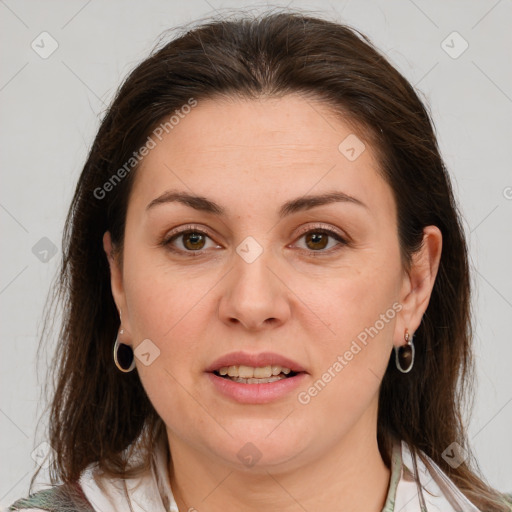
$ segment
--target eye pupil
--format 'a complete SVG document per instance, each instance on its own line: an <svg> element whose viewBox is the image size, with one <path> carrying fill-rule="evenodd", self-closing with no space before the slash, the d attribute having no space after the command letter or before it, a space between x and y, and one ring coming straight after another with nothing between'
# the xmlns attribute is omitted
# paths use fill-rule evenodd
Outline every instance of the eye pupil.
<svg viewBox="0 0 512 512"><path fill-rule="evenodd" d="M306 235L306 243L310 248L315 249L323 249L327 246L328 240L327 234L315 232L317 233L310 233ZM309 245L312 241L313 246Z"/></svg>
<svg viewBox="0 0 512 512"><path fill-rule="evenodd" d="M187 249L201 249L204 245L204 235L198 233L192 232L183 235L184 244Z"/></svg>

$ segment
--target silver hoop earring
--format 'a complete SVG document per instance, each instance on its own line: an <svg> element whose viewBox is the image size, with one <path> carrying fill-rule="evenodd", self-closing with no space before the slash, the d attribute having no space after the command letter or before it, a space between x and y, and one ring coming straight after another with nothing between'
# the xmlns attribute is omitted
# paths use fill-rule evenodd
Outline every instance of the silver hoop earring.
<svg viewBox="0 0 512 512"><path fill-rule="evenodd" d="M414 345L413 340L414 335L410 335L407 329L405 330L404 339L406 344L398 347L394 347L395 353L395 360L396 366L399 371L403 373L407 373L411 371L414 365L415 353L415 349Z"/></svg>
<svg viewBox="0 0 512 512"><path fill-rule="evenodd" d="M113 357L115 364L118 369L124 373L131 372L135 367L135 360L133 351L132 347L123 343L119 342L119 334L116 338L113 351ZM120 334L122 334L124 330L120 330Z"/></svg>

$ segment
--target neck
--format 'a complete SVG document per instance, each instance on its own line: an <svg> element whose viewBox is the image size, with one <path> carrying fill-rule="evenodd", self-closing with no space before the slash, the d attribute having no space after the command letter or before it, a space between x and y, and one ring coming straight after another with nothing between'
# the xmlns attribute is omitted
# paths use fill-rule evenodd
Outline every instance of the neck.
<svg viewBox="0 0 512 512"><path fill-rule="evenodd" d="M192 449L168 433L172 455L170 474L171 487L180 511L221 512L243 511L254 512L264 509L292 512L299 510L342 510L346 512L374 511L380 512L384 506L389 486L390 472L382 460L375 435L368 436L368 429L361 429L359 423L330 450L290 470L280 471L275 466L256 473L238 470L226 466Z"/></svg>

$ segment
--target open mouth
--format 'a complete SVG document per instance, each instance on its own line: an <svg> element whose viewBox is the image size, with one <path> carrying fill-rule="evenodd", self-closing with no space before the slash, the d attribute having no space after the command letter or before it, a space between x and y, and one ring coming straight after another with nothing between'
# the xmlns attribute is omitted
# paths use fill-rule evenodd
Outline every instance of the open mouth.
<svg viewBox="0 0 512 512"><path fill-rule="evenodd" d="M218 376L238 383L249 384L261 384L270 383L290 378L295 376L299 373L293 371L288 368L284 368L279 366L270 366L255 368L244 366L231 366L229 367L223 367L213 371L214 374Z"/></svg>
<svg viewBox="0 0 512 512"><path fill-rule="evenodd" d="M242 404L266 404L286 398L303 383L309 373L297 363L284 357L273 354L265 353L256 357L251 357L240 353L226 356L206 369L206 374L214 388L221 395ZM241 360L247 364L241 364ZM278 359L281 365L277 364Z"/></svg>

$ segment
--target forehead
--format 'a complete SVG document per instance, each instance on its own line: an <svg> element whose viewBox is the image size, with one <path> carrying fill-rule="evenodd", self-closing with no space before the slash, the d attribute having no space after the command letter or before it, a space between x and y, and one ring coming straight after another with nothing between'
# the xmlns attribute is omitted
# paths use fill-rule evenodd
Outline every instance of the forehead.
<svg viewBox="0 0 512 512"><path fill-rule="evenodd" d="M167 131L144 158L137 172L133 189L138 191L134 200L143 197L146 203L166 190L180 188L199 195L221 198L233 204L245 205L245 201L259 199L258 204L265 204L264 198L273 199L311 192L320 193L326 190L339 189L347 194L356 195L364 202L375 202L375 194L391 208L391 192L378 171L378 165L372 149L352 124L337 115L323 103L294 94L278 98L249 99L231 98L202 100ZM353 147L354 151L347 156L346 150ZM354 152L360 155L353 160Z"/></svg>
<svg viewBox="0 0 512 512"><path fill-rule="evenodd" d="M291 94L280 98L243 99L232 97L219 97L215 99L202 100L187 114L182 116L164 137L165 144L178 157L183 158L199 156L221 151L224 153L223 158L246 156L248 149L253 149L264 156L268 154L288 156L299 155L298 161L307 154L317 157L321 151L328 159L329 153L337 157L339 143L343 137L355 131L346 120L342 120L323 103L295 94Z"/></svg>

